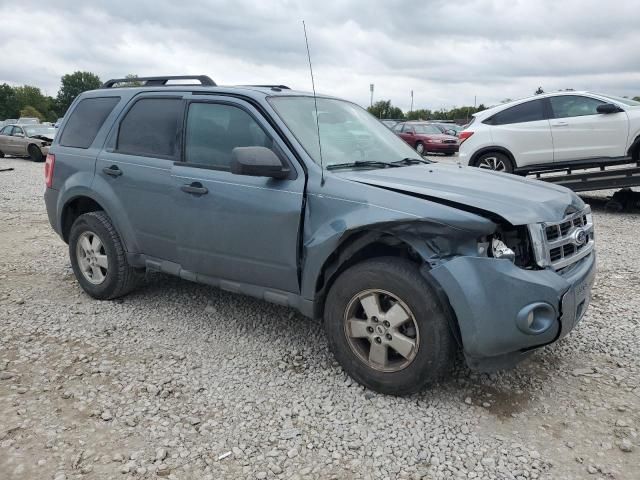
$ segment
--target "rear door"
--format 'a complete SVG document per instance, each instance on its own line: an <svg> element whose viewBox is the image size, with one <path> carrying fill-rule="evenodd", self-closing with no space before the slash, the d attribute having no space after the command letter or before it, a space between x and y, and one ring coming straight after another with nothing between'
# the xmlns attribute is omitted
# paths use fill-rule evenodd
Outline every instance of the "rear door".
<svg viewBox="0 0 640 480"><path fill-rule="evenodd" d="M554 142L554 161L563 162L583 159L607 157L617 157L625 155L628 133L628 118L625 112L606 114L597 113L597 107L607 102L595 98L579 95L560 95L549 98L553 115L550 123Z"/></svg>
<svg viewBox="0 0 640 480"><path fill-rule="evenodd" d="M543 99L537 99L519 104L497 113L484 122L491 125L491 134L493 142L496 146L501 146L509 150L513 155L518 167L539 164L553 163L553 142L546 107Z"/></svg>
<svg viewBox="0 0 640 480"><path fill-rule="evenodd" d="M0 130L0 152L7 155L11 155L15 154L13 144L14 139L11 137L14 126L8 125L10 126L6 126Z"/></svg>
<svg viewBox="0 0 640 480"><path fill-rule="evenodd" d="M210 277L294 293L299 293L297 265L299 232L304 188L304 172L289 160L294 158L277 134L254 107L244 101L227 97L210 98L194 96L188 103L185 126L184 161L176 163L172 171L175 195L176 216L179 222L178 241L180 263L184 269ZM278 179L231 174L230 168L233 148L248 146L262 146L272 149L295 173L290 179ZM205 193L197 194L184 191L183 187L194 187Z"/></svg>
<svg viewBox="0 0 640 480"><path fill-rule="evenodd" d="M99 153L96 165L96 184L120 206L116 214L120 216L116 224L132 232L136 245L127 246L147 256L174 262L178 261L176 246L176 218L171 191L172 187L171 170L174 162L180 159L181 143L181 130L184 106L182 95L175 92L142 94L135 97L124 110L110 136L105 149Z"/></svg>

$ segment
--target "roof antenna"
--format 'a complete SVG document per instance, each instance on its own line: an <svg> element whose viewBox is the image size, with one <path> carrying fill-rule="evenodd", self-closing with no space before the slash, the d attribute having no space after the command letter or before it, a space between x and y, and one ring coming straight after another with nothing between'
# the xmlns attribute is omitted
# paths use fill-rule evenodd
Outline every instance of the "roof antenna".
<svg viewBox="0 0 640 480"><path fill-rule="evenodd" d="M310 53L308 40L305 22L302 20L304 32L306 45L311 78L315 110L315 114L317 131L319 151L320 158L321 174L321 186L323 186L325 182L321 142L320 136L319 119L315 86L313 73Z"/></svg>

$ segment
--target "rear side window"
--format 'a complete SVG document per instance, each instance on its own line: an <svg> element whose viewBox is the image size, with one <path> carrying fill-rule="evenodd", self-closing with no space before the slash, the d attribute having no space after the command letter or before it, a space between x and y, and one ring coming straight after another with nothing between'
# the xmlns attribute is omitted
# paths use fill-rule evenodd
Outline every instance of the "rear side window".
<svg viewBox="0 0 640 480"><path fill-rule="evenodd" d="M121 153L144 156L163 157L173 159L178 156L179 146L180 125L182 116L183 105L181 98L145 98L137 101L122 120L120 125L116 150Z"/></svg>
<svg viewBox="0 0 640 480"><path fill-rule="evenodd" d="M107 117L112 111L118 102L120 101L120 97L102 97L98 98L88 98L81 100L71 114L63 131L60 140L60 145L70 147L81 148L85 149L90 147Z"/></svg>
<svg viewBox="0 0 640 480"><path fill-rule="evenodd" d="M509 108L494 115L484 123L492 125L500 125L538 121L545 119L543 101L541 100L534 100Z"/></svg>

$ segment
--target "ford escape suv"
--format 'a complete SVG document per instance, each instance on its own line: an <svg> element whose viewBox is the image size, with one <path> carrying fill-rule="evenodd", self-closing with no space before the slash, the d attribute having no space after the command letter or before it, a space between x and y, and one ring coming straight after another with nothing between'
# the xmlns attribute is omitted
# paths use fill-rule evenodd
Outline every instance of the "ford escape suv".
<svg viewBox="0 0 640 480"><path fill-rule="evenodd" d="M159 271L295 308L308 317L323 319L329 346L342 367L361 384L383 393L408 395L446 373L456 349L461 349L471 369L489 370L511 366L538 348L566 336L582 318L587 307L595 271L594 233L591 211L578 196L563 187L480 169L432 163L419 157L413 149L362 108L345 100L293 91L283 86L222 87L205 76L191 78L195 84L170 85L176 77L141 78L142 87L115 88L120 80L108 81L101 89L83 93L73 102L47 157L45 201L51 226L69 246L71 265L81 287L95 299L112 299L126 294L139 284L146 269Z"/></svg>

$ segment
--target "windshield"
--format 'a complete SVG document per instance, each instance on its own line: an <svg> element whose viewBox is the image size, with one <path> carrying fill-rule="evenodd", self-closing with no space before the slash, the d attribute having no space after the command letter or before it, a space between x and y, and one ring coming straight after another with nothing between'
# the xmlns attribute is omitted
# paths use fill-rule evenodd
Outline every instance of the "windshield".
<svg viewBox="0 0 640 480"><path fill-rule="evenodd" d="M48 126L23 126L25 132L28 137L32 137L38 135L46 135L51 136L55 134L55 128Z"/></svg>
<svg viewBox="0 0 640 480"><path fill-rule="evenodd" d="M610 95L597 94L598 96L609 99L622 104L629 106L640 106L640 102L628 98L624 98Z"/></svg>
<svg viewBox="0 0 640 480"><path fill-rule="evenodd" d="M415 158L419 155L402 140L364 109L350 102L335 99L317 98L318 118L324 167L351 162L389 162L400 161L406 158ZM320 165L320 159L314 101L313 97L299 96L280 96L267 99L284 122L314 161Z"/></svg>

